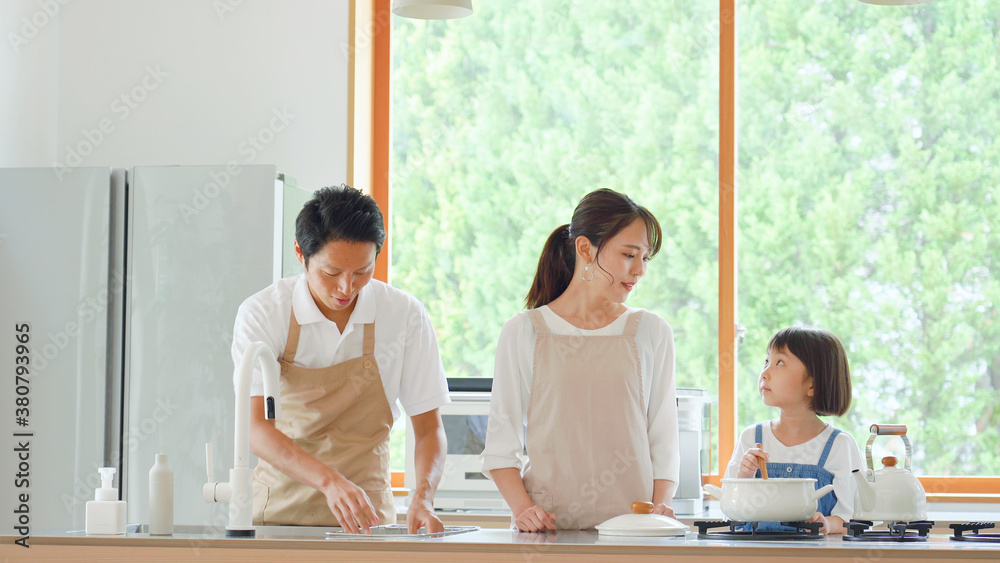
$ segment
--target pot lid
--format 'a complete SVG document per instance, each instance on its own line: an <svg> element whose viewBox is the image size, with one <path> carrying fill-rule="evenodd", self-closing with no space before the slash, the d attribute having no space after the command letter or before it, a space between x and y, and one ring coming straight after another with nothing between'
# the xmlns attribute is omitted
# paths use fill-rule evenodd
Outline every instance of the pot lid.
<svg viewBox="0 0 1000 563"><path fill-rule="evenodd" d="M622 536L655 536L684 535L690 527L677 520L660 514L624 514L609 519L595 527L600 534Z"/></svg>

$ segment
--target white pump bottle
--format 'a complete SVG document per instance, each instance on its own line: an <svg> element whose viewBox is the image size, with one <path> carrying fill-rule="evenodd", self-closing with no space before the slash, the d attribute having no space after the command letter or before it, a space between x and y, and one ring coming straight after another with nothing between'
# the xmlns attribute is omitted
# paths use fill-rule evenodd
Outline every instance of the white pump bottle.
<svg viewBox="0 0 1000 563"><path fill-rule="evenodd" d="M126 502L118 499L118 490L112 486L115 467L103 467L98 470L101 474L102 486L95 491L95 500L86 502L86 521L85 530L88 535L117 535L126 533Z"/></svg>

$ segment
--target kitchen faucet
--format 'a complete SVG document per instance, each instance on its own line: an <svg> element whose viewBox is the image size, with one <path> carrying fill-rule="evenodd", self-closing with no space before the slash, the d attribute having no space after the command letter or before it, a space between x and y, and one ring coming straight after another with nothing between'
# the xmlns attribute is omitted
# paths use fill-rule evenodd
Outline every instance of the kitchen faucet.
<svg viewBox="0 0 1000 563"><path fill-rule="evenodd" d="M263 374L265 419L274 420L280 411L279 398L278 363L273 352L263 342L253 342L247 348L237 369L237 384L235 395L234 465L230 472L229 482L213 482L213 464L211 443L206 444L208 482L203 485L203 497L206 502L229 502L229 524L226 528L226 537L255 537L255 529L252 523L252 471L249 467L249 427L250 379L254 363L259 359Z"/></svg>

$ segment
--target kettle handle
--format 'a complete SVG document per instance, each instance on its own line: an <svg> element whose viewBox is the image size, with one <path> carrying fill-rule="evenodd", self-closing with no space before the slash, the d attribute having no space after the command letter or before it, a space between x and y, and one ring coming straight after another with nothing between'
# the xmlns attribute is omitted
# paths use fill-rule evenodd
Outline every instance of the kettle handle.
<svg viewBox="0 0 1000 563"><path fill-rule="evenodd" d="M879 435L905 435L907 431L906 425L898 424L872 424L870 427L870 432Z"/></svg>
<svg viewBox="0 0 1000 563"><path fill-rule="evenodd" d="M905 449L904 466L904 470L910 471L911 467L912 449L911 444L906 434L907 429L906 425L900 424L872 424L870 427L870 436L866 444L865 450L867 467L870 472L874 472L874 464L872 456L872 445L876 437L880 435L898 435L902 439Z"/></svg>

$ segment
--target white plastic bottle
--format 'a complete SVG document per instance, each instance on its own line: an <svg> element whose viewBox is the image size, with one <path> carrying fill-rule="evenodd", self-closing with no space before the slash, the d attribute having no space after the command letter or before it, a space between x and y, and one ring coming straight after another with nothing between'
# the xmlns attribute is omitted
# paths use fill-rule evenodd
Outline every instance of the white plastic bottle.
<svg viewBox="0 0 1000 563"><path fill-rule="evenodd" d="M103 467L98 470L101 475L102 486L95 491L95 500L86 502L86 519L85 530L88 535L117 535L126 533L126 502L118 500L118 490L112 486L115 467Z"/></svg>
<svg viewBox="0 0 1000 563"><path fill-rule="evenodd" d="M149 473L149 535L172 535L174 526L173 515L174 487L174 477L172 469L167 465L167 455L162 453L155 456L155 462Z"/></svg>

